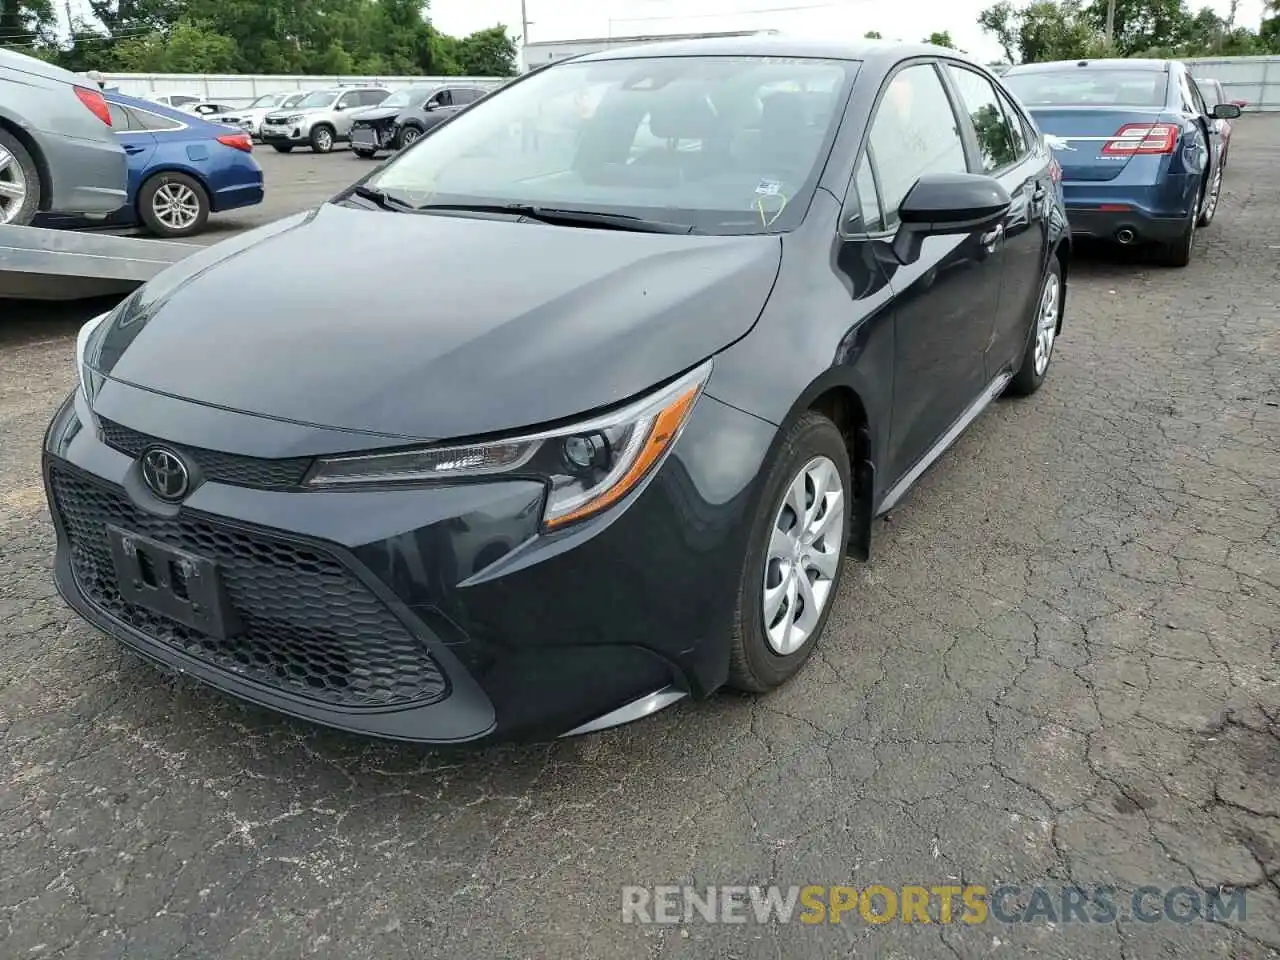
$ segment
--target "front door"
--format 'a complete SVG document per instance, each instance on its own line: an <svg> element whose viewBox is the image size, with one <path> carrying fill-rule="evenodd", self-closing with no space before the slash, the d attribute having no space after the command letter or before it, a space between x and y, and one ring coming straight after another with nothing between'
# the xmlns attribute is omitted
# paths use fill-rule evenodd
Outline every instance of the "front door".
<svg viewBox="0 0 1280 960"><path fill-rule="evenodd" d="M1003 229L952 236L931 236L924 240L919 258L908 266L893 262L886 239L883 258L895 296L895 354L893 415L885 474L889 485L906 474L924 457L983 390L989 380L983 358L998 303L1004 247ZM883 207L883 221L887 237L898 228L898 207L919 178L926 173L969 172L961 126L935 62L914 60L893 73L882 92L871 123L868 155Z"/></svg>

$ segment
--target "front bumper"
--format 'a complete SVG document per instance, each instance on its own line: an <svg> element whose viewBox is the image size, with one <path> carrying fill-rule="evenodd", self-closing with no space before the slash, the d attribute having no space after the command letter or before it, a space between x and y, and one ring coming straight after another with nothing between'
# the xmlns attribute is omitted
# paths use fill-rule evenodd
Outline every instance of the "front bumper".
<svg viewBox="0 0 1280 960"><path fill-rule="evenodd" d="M260 129L259 137L265 144L282 143L291 143L296 144L309 142L310 130L305 124L294 124L281 127L263 124Z"/></svg>
<svg viewBox="0 0 1280 960"><path fill-rule="evenodd" d="M436 743L557 737L663 689L705 696L726 679L729 635L755 480L774 428L704 395L674 449L649 480L609 512L553 537L538 533L543 486L524 480L378 490L296 490L310 457L265 460L198 449L197 439L252 429L256 418L205 408L110 382L96 402L94 417L79 392L58 411L45 438L44 477L57 532L56 580L59 591L84 618L149 659L256 704L333 727L387 738ZM230 639L217 639L131 603L120 594L105 531L108 524L214 562L241 629ZM139 431L185 421L182 452L196 464L197 484L181 506L168 506L151 496L140 478L138 456L151 440Z"/></svg>

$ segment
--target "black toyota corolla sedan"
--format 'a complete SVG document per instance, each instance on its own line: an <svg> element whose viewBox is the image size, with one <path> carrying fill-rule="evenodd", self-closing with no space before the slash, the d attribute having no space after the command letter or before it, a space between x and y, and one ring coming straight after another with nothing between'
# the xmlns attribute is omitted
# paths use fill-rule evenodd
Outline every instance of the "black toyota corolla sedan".
<svg viewBox="0 0 1280 960"><path fill-rule="evenodd" d="M588 55L528 75L464 112L327 204L195 253L86 326L76 342L80 385L57 412L45 438L44 474L57 531L56 585L79 614L144 656L261 706L365 734L436 743L573 735L615 725L724 686L764 693L797 673L819 642L845 567L868 556L873 525L982 411L1001 394L1031 395L1044 381L1062 321L1069 243L1056 168L1029 116L986 70L949 49L886 43L833 44L758 37L678 42Z"/></svg>

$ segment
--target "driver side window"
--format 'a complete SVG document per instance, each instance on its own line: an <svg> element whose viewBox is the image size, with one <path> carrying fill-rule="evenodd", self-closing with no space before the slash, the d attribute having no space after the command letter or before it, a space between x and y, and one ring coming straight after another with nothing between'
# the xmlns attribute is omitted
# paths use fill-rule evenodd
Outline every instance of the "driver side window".
<svg viewBox="0 0 1280 960"><path fill-rule="evenodd" d="M359 101L359 94L355 93L350 93L342 95L337 104L337 109L342 110L351 108L357 105Z"/></svg>
<svg viewBox="0 0 1280 960"><path fill-rule="evenodd" d="M967 173L968 165L958 120L949 97L933 64L923 63L906 67L896 74L884 89L871 124L868 141L876 163L884 229L895 229L899 221L897 211L902 201L921 176L928 173Z"/></svg>

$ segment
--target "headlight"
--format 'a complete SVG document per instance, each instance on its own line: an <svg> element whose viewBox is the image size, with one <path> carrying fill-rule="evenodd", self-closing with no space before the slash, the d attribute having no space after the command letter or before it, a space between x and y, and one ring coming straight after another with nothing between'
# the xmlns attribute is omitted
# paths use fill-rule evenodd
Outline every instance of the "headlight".
<svg viewBox="0 0 1280 960"><path fill-rule="evenodd" d="M304 118L304 114L295 114L287 117L285 120L286 123L297 123L301 122Z"/></svg>
<svg viewBox="0 0 1280 960"><path fill-rule="evenodd" d="M86 399L90 399L92 391L89 376L90 371L86 365L86 356L91 337L111 315L111 311L95 317L84 324L78 332L75 349L75 365L80 388L85 394Z"/></svg>
<svg viewBox="0 0 1280 960"><path fill-rule="evenodd" d="M622 499L659 463L676 439L712 371L710 360L673 383L620 410L556 430L475 444L424 448L388 453L323 459L316 463L305 484L317 487L483 477L496 475L530 477L544 480L548 488L542 523L553 529L593 515Z"/></svg>

